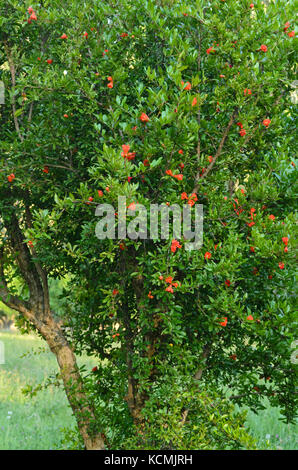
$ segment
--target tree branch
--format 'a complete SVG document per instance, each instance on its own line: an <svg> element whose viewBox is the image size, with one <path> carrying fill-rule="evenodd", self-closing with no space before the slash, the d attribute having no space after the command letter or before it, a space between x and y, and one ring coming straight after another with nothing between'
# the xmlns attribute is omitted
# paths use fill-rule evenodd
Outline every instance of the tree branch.
<svg viewBox="0 0 298 470"><path fill-rule="evenodd" d="M199 105L197 119L199 126L199 131L197 149L197 159L199 163L201 153L201 149L200 132L201 112L201 103L199 100ZM201 45L202 41L201 30L201 24L200 22L199 33L199 40L198 59L197 63L198 67L198 72L200 75L201 65ZM199 89L199 94L200 92L200 87Z"/></svg>
<svg viewBox="0 0 298 470"><path fill-rule="evenodd" d="M198 184L199 180L205 178L209 173L212 169L218 157L221 155L224 144L229 133L231 127L235 121L236 117L238 113L238 109L236 107L233 113L230 118L229 122L224 132L221 140L216 153L212 161L204 173L200 176L200 171L197 172L195 179L195 186L193 190L193 192L197 192L198 188Z"/></svg>
<svg viewBox="0 0 298 470"><path fill-rule="evenodd" d="M15 98L16 76L16 71L12 56L12 54L7 43L6 41L4 44L4 48L6 52L8 60L8 62L10 70L12 85L12 106L14 123L16 131L22 143L24 140L24 138L20 131L20 129L18 119L16 115L16 102Z"/></svg>
<svg viewBox="0 0 298 470"><path fill-rule="evenodd" d="M23 278L29 287L30 297L29 304L31 309L36 311L45 313L49 309L45 302L45 297L43 287L38 269L33 261L28 247L24 240L24 236L20 228L18 220L15 213L9 214L9 219L3 217L6 230L9 237L11 246L16 257L17 263Z"/></svg>

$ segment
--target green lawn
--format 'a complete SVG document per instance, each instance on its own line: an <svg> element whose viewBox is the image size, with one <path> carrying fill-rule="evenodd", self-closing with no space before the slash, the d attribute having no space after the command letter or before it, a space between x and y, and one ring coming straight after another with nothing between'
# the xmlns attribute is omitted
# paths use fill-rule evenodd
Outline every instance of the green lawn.
<svg viewBox="0 0 298 470"><path fill-rule="evenodd" d="M270 448L273 449L287 450L298 449L298 426L283 423L279 419L281 416L279 410L267 404L266 409L262 411L257 415L249 411L247 422L252 432L253 436L257 439L259 448L266 449L266 442L268 442Z"/></svg>
<svg viewBox="0 0 298 470"><path fill-rule="evenodd" d="M22 358L21 356L26 352L38 351L45 346L44 342L35 336L6 332L0 332L0 340L5 344L5 364L0 364L0 450L9 449L53 449L55 445L59 445L62 434L59 430L63 427L68 427L74 424L74 419L69 408L63 391L53 386L39 392L32 398L25 396L21 390L28 384L32 385L40 383L50 375L54 374L59 370L52 352L47 349L40 354L31 354ZM80 364L86 363L90 368L94 366L95 361L89 358L79 360Z"/></svg>
<svg viewBox="0 0 298 470"><path fill-rule="evenodd" d="M53 386L39 392L35 397L31 398L22 394L21 389L28 384L33 385L41 382L51 375L55 374L58 370L54 356L45 348L45 343L36 337L8 332L0 332L0 340L5 344L5 364L0 364L0 450L9 449L52 449L59 445L62 434L59 430L64 427L70 427L75 423L68 406L63 391ZM295 426L287 425L279 421L279 411L268 406L266 410L260 412L257 416L250 412L247 420L254 436L258 439L259 447L263 448L267 439L271 448L290 449L298 449L297 436L295 439ZM94 366L95 360L85 357L79 359L79 364L85 364L89 370ZM40 354L31 354L22 358L23 353L40 351L40 347L45 350Z"/></svg>

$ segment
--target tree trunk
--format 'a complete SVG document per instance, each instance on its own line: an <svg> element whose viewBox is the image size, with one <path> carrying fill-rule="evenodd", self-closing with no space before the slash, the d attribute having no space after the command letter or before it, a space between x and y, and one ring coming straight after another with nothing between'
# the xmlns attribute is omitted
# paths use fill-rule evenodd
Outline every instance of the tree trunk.
<svg viewBox="0 0 298 470"><path fill-rule="evenodd" d="M74 353L58 323L52 318L45 324L39 325L39 330L42 335L48 344L51 350L55 354L60 370L60 374L63 381L65 391L70 405L77 422L78 428L85 444L86 450L105 450L104 438L102 434L95 431L96 423L93 410L84 391L82 378L79 372Z"/></svg>
<svg viewBox="0 0 298 470"><path fill-rule="evenodd" d="M34 325L46 341L55 355L60 368L60 372L64 385L65 391L87 450L101 450L105 448L103 434L97 432L94 412L89 402L83 386L83 382L76 363L76 359L72 349L69 344L59 323L55 321L50 308L49 292L46 268L37 261L37 257L33 247L29 250L24 235L25 231L32 226L30 195L29 190L16 192L3 186L2 191L11 197L11 205L2 209L0 216L6 230L8 237L0 247L0 298L6 305L22 314L28 321ZM17 264L24 282L29 290L29 300L25 301L11 294L3 267L7 264L6 255ZM16 85L16 69L13 58L13 54L6 40L4 46L7 56L11 75L12 91ZM15 127L20 141L24 141L16 113L16 106L15 97L12 95L12 108ZM30 121L32 116L32 107L30 113ZM25 208L24 214L21 208Z"/></svg>
<svg viewBox="0 0 298 470"><path fill-rule="evenodd" d="M92 406L89 402L83 386L83 381L79 371L73 351L65 336L60 324L54 319L47 300L49 295L44 295L45 286L42 285L40 294L38 298L30 301L21 300L10 293L6 281L2 263L1 265L2 254L0 249L0 297L4 304L17 311L36 328L45 340L56 357L60 370L60 374L63 381L65 391L70 405L77 422L78 428L87 450L104 450L105 446L104 439L104 435L96 430L96 425L94 412ZM40 305L44 307L40 310ZM27 275L32 274L28 271Z"/></svg>

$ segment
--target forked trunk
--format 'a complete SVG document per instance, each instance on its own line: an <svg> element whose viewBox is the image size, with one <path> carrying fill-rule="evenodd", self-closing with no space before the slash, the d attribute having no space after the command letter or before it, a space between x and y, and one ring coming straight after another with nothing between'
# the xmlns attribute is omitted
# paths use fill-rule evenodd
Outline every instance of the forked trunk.
<svg viewBox="0 0 298 470"><path fill-rule="evenodd" d="M79 371L73 351L60 325L54 318L50 308L47 274L40 264L35 259L33 262L33 256L36 256L34 248L29 251L17 217L13 212L8 219L4 219L11 246L11 251L15 254L15 258L23 278L29 288L30 296L28 301L21 300L10 293L4 270L5 253L3 246L0 252L0 298L7 306L21 313L38 331L47 342L51 350L55 355L60 369L60 373L68 400L77 422L78 428L87 450L103 450L105 446L103 435L97 431L97 425L94 411L85 392L82 378ZM29 207L26 214L28 227L31 227L31 217Z"/></svg>
<svg viewBox="0 0 298 470"><path fill-rule="evenodd" d="M77 365L75 356L71 347L65 337L60 325L51 318L46 324L39 325L39 331L47 342L51 350L55 354L60 370L60 374L63 381L65 391L70 405L77 422L78 428L82 437L87 450L105 450L105 444L102 434L95 430L96 424L93 408L89 402L83 387L83 382Z"/></svg>

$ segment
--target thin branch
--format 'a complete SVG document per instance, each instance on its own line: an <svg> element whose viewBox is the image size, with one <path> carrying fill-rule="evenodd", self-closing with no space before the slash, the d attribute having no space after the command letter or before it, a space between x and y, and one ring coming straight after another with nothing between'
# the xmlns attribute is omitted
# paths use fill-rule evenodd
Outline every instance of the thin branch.
<svg viewBox="0 0 298 470"><path fill-rule="evenodd" d="M10 240L10 244L15 254L17 263L22 275L28 286L30 293L30 300L28 304L33 308L34 305L37 311L44 312L44 294L41 280L36 265L32 260L32 256L26 243L21 229L16 214L12 213L9 219L3 222Z"/></svg>
<svg viewBox="0 0 298 470"><path fill-rule="evenodd" d="M271 394L273 393L275 394L277 393L278 395L278 390L269 391L267 390L261 391L257 391L251 390L250 393L257 394L265 395L267 391L268 392ZM231 400L235 400L240 398L247 397L248 393L245 393L237 395L232 395L228 397L230 401ZM298 394L297 390L290 393L297 394Z"/></svg>
<svg viewBox="0 0 298 470"><path fill-rule="evenodd" d="M40 265L40 263L35 260L34 261L35 265L38 273L41 279L43 288L44 305L44 309L45 313L49 313L50 311L49 289L48 286L48 279L46 270ZM30 209L29 204L29 193L30 192L26 191L26 197L24 201L25 209L25 217L28 228L32 228L33 224L32 223L32 218ZM34 257L37 258L37 254L34 248L35 247L31 247L31 252Z"/></svg>
<svg viewBox="0 0 298 470"><path fill-rule="evenodd" d="M225 130L219 145L216 153L212 161L205 171L201 176L199 170L195 178L195 186L193 190L193 192L197 192L198 188L198 181L206 177L212 169L218 157L221 155L224 144L229 133L230 129L233 124L238 113L238 109L236 107L233 113L230 118L229 122Z"/></svg>
<svg viewBox="0 0 298 470"><path fill-rule="evenodd" d="M207 343L207 345L205 345L202 356L203 359L205 359L209 356L210 352L210 347ZM203 372L203 368L202 367L195 373L194 378L196 380L200 380L202 376Z"/></svg>
<svg viewBox="0 0 298 470"><path fill-rule="evenodd" d="M46 166L55 168L59 168L68 170L73 172L78 173L78 170L75 170L73 167L69 166L59 165L51 164L46 162Z"/></svg>
<svg viewBox="0 0 298 470"><path fill-rule="evenodd" d="M200 161L201 149L200 132L201 132L200 128L201 118L201 103L199 100L199 106L198 111L197 120L199 127L199 131L197 149L197 158L198 162ZM199 77L200 79L201 61L201 49L202 37L201 30L201 26L200 24L199 33L199 41L198 58L197 62L198 68ZM200 92L200 86L199 88L199 94Z"/></svg>
<svg viewBox="0 0 298 470"><path fill-rule="evenodd" d="M34 102L31 102L30 105L28 118L28 122L30 125L32 118L32 114L33 110Z"/></svg>
<svg viewBox="0 0 298 470"><path fill-rule="evenodd" d="M202 358L205 359L209 356L210 352L210 345L206 344L203 350ZM185 423L189 412L189 409L185 409L182 414L182 418L180 422L180 423L182 427ZM203 372L203 367L201 367L195 374L193 378L194 380L198 381L201 379Z"/></svg>
<svg viewBox="0 0 298 470"><path fill-rule="evenodd" d="M15 98L16 76L16 71L11 52L6 42L5 41L4 46L7 55L10 71L12 83L12 106L14 123L16 131L22 143L24 140L24 138L20 131L20 129L18 119L16 115L16 102Z"/></svg>
<svg viewBox="0 0 298 470"><path fill-rule="evenodd" d="M241 148L240 151L244 151L243 150L245 146L252 138L254 134L257 130L259 127L259 122L247 136L245 139ZM283 91L280 96L277 99L273 105L273 107L277 106L279 103L283 95ZM259 121L261 122L267 117L265 116ZM265 129L264 130L265 132Z"/></svg>
<svg viewBox="0 0 298 470"><path fill-rule="evenodd" d="M4 248L2 245L0 252L0 297L2 302L10 308L17 311L21 313L28 318L31 315L29 305L26 301L22 301L17 297L11 294L9 291L7 283L4 272Z"/></svg>

